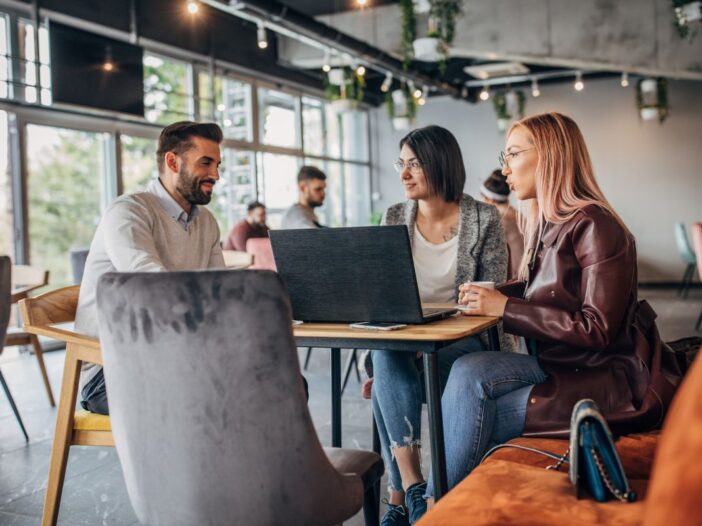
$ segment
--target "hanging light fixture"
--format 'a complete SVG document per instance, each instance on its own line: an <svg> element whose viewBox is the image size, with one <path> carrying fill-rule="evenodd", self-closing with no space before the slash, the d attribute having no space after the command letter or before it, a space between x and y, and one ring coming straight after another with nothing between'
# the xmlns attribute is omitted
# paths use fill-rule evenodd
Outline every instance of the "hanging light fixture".
<svg viewBox="0 0 702 526"><path fill-rule="evenodd" d="M102 65L102 70L108 73L114 71L115 67L112 57L111 46L107 46L105 53L105 59Z"/></svg>
<svg viewBox="0 0 702 526"><path fill-rule="evenodd" d="M187 11L192 15L197 14L199 10L199 6L197 1L195 0L189 0L186 5Z"/></svg>
<svg viewBox="0 0 702 526"><path fill-rule="evenodd" d="M627 72L622 72L621 79L620 83L622 87L626 87L629 85L628 74Z"/></svg>
<svg viewBox="0 0 702 526"><path fill-rule="evenodd" d="M259 49L266 49L268 46L268 42L267 37L266 30L262 22L259 22L257 29L257 41Z"/></svg>
<svg viewBox="0 0 702 526"><path fill-rule="evenodd" d="M380 88L383 93L387 93L390 89L393 79L393 75L389 71L386 75L384 80Z"/></svg>
<svg viewBox="0 0 702 526"><path fill-rule="evenodd" d="M363 8L367 7L368 3L368 0L356 0L357 5L361 8Z"/></svg>
<svg viewBox="0 0 702 526"><path fill-rule="evenodd" d="M490 94L487 85L485 85L481 91L479 95L480 100L485 101L489 100Z"/></svg>
<svg viewBox="0 0 702 526"><path fill-rule="evenodd" d="M362 77L363 76L365 75L366 71L366 70L365 66L361 65L359 65L355 70L357 75Z"/></svg>
<svg viewBox="0 0 702 526"><path fill-rule="evenodd" d="M538 79L536 77L532 79L532 96L536 98L540 96L540 91L538 83Z"/></svg>
<svg viewBox="0 0 702 526"><path fill-rule="evenodd" d="M325 51L324 58L324 62L322 66L322 70L326 73L328 73L331 69L330 51L328 47Z"/></svg>
<svg viewBox="0 0 702 526"><path fill-rule="evenodd" d="M574 84L574 89L577 91L582 91L584 88L584 84L582 80L582 74L579 70L576 74L576 80Z"/></svg>

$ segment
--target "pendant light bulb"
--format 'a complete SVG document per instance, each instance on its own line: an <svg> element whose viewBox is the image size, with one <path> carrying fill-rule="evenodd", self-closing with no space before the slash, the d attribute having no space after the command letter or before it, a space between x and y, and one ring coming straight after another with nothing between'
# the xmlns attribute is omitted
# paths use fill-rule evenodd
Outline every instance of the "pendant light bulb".
<svg viewBox="0 0 702 526"><path fill-rule="evenodd" d="M629 85L628 74L627 72L623 72L622 74L620 83L622 87L628 87Z"/></svg>
<svg viewBox="0 0 702 526"><path fill-rule="evenodd" d="M260 49L265 49L268 47L268 43L266 30L263 24L259 21L257 29L257 44Z"/></svg>
<svg viewBox="0 0 702 526"><path fill-rule="evenodd" d="M574 84L574 89L577 91L582 91L584 88L584 84L582 80L582 73L577 71L576 76L576 80Z"/></svg>
<svg viewBox="0 0 702 526"><path fill-rule="evenodd" d="M532 79L532 96L536 98L540 96L540 91L537 78Z"/></svg>

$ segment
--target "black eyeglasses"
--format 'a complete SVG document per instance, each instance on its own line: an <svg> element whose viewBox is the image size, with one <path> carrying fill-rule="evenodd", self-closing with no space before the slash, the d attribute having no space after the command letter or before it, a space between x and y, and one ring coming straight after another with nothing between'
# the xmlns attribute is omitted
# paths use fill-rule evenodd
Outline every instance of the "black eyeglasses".
<svg viewBox="0 0 702 526"><path fill-rule="evenodd" d="M515 158L521 153L532 150L536 148L528 148L518 151L506 153L502 150L498 158L501 166L503 169L505 166L509 167L509 160Z"/></svg>

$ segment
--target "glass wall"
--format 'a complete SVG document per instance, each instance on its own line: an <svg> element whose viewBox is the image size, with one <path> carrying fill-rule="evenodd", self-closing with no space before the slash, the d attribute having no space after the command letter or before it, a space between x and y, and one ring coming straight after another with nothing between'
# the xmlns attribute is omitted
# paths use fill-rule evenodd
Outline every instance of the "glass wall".
<svg viewBox="0 0 702 526"><path fill-rule="evenodd" d="M232 227L246 215L247 205L256 199L256 178L254 153L249 151L242 151L231 148L224 148L222 152L223 161L220 171L220 179L215 186L214 195L209 207L218 220L223 238Z"/></svg>
<svg viewBox="0 0 702 526"><path fill-rule="evenodd" d="M19 61L20 77L19 82L22 89L25 101L29 103L35 103L39 102L44 105L51 105L48 30L45 26L40 26L38 37L39 48L38 59L35 41L35 29L29 20L21 19L18 22Z"/></svg>
<svg viewBox="0 0 702 526"><path fill-rule="evenodd" d="M14 260L14 231L12 197L12 183L9 171L9 137L8 114L4 111L0 111L0 255L9 255Z"/></svg>
<svg viewBox="0 0 702 526"><path fill-rule="evenodd" d="M10 94L10 82L11 76L9 47L8 17L0 12L0 98L8 98Z"/></svg>
<svg viewBox="0 0 702 526"><path fill-rule="evenodd" d="M166 125L181 120L194 119L194 106L191 86L192 68L188 63L147 53L144 56L144 93L145 117L147 121Z"/></svg>
<svg viewBox="0 0 702 526"><path fill-rule="evenodd" d="M103 159L108 134L91 133L82 131L34 125L28 125L26 129L28 213L31 264L49 270L52 288L72 284L70 264L70 249L89 246L101 214L100 206L103 189L104 172Z"/></svg>
<svg viewBox="0 0 702 526"><path fill-rule="evenodd" d="M131 193L144 190L151 179L158 177L158 169L156 159L157 141L152 139L138 137L126 135L121 135L121 152L123 193Z"/></svg>
<svg viewBox="0 0 702 526"><path fill-rule="evenodd" d="M259 102L259 110L260 142L266 145L293 148L300 148L299 125L299 99L289 94L264 88L260 88L258 92Z"/></svg>
<svg viewBox="0 0 702 526"><path fill-rule="evenodd" d="M198 75L199 113L201 120L215 121L222 127L225 138L246 141L252 141L251 102L251 88L250 84L225 76L215 76L213 85L212 75L201 71Z"/></svg>
<svg viewBox="0 0 702 526"><path fill-rule="evenodd" d="M259 193L259 199L269 208L269 225L274 228L279 226L282 211L292 205L297 199L297 173L301 164L300 159L293 156L268 153L259 154L259 177L258 181Z"/></svg>

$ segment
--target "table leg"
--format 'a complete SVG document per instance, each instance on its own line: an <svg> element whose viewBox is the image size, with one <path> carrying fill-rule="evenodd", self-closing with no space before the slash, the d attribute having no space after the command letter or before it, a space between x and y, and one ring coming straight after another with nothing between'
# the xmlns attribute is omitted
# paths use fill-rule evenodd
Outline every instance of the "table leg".
<svg viewBox="0 0 702 526"><path fill-rule="evenodd" d="M341 414L341 359L340 348L331 348L331 389L332 411L332 447L341 447L342 443Z"/></svg>
<svg viewBox="0 0 702 526"><path fill-rule="evenodd" d="M447 482L445 449L441 403L441 395L437 353L423 353L424 369L427 397L428 416L430 435L432 472L435 500L439 500L447 491Z"/></svg>
<svg viewBox="0 0 702 526"><path fill-rule="evenodd" d="M494 325L488 329L488 336L490 348L489 351L500 351L500 341L498 327L497 325Z"/></svg>

